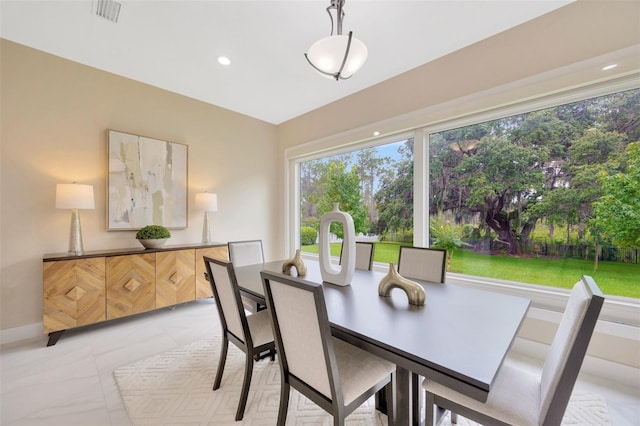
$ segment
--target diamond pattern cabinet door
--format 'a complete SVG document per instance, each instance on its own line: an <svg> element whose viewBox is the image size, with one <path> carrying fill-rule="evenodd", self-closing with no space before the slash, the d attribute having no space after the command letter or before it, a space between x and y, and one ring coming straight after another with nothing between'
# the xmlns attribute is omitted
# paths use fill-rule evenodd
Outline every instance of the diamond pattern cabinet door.
<svg viewBox="0 0 640 426"><path fill-rule="evenodd" d="M209 281L205 278L204 273L207 271L204 263L203 256L222 259L228 261L228 250L227 246L220 246L218 247L213 247L196 249L195 261L196 281L196 299L211 297L213 296L211 287Z"/></svg>
<svg viewBox="0 0 640 426"><path fill-rule="evenodd" d="M43 263L43 330L44 334L99 322L106 320L105 281L105 257L71 260L52 261Z"/></svg>
<svg viewBox="0 0 640 426"><path fill-rule="evenodd" d="M195 298L195 252L192 248L191 250L179 250L156 253L156 308L170 306L194 300Z"/></svg>
<svg viewBox="0 0 640 426"><path fill-rule="evenodd" d="M155 309L155 272L156 256L153 252L149 254L141 254L106 257L107 315L107 319L114 319Z"/></svg>

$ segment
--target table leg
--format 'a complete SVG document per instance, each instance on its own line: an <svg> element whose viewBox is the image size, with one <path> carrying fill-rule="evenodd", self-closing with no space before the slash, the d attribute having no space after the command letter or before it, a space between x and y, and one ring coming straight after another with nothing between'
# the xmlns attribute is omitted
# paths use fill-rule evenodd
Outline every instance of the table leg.
<svg viewBox="0 0 640 426"><path fill-rule="evenodd" d="M422 387L420 381L420 376L415 373L411 373L411 390L412 400L411 404L412 408L412 416L414 420L414 424L419 424L421 419L422 407L423 402L421 397L423 393Z"/></svg>
<svg viewBox="0 0 640 426"><path fill-rule="evenodd" d="M404 368L398 367L396 369L396 396L394 415L395 413L395 418L394 425L399 426L420 425L420 418L414 418L412 404L413 397L412 380L412 373Z"/></svg>

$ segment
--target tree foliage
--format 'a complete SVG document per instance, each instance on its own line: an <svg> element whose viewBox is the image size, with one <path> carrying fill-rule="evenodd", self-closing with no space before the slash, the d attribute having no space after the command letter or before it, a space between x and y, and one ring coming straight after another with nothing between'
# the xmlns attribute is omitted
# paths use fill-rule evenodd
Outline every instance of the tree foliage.
<svg viewBox="0 0 640 426"><path fill-rule="evenodd" d="M624 247L640 248L640 141L628 145L626 151L626 166L624 170L611 175L603 171L599 175L603 185L603 196L594 203L595 217L595 223L614 243Z"/></svg>
<svg viewBox="0 0 640 426"><path fill-rule="evenodd" d="M566 226L567 238L575 227L581 240L585 238L593 212L593 203L601 197L603 189L598 177L602 173L615 173L620 169L622 153L629 140L629 133L634 134L639 128L637 111L640 89L496 120L439 133L430 137L430 214L452 212L459 223L469 223L479 218L479 227L490 230L497 240L503 243L510 254L519 255L526 251L531 233L540 222L547 222L552 233L554 226Z"/></svg>
<svg viewBox="0 0 640 426"><path fill-rule="evenodd" d="M352 216L356 233L367 233L369 228L367 208L363 205L360 190L360 178L357 172L357 168L353 165L348 171L346 164L350 159L350 155L340 155L331 158L327 161L318 160L307 162L301 169L301 206L302 222L306 224L314 223L317 228L318 221L309 218L319 218L324 214L331 211L334 203L338 203L341 211L347 212ZM331 231L341 238L343 237L343 231L341 225L334 222L331 226Z"/></svg>
<svg viewBox="0 0 640 426"><path fill-rule="evenodd" d="M402 159L396 163L396 167L393 171L382 178L381 186L375 196L375 200L379 209L379 218L374 229L377 233L382 234L413 229L413 139L411 139L405 142L400 152Z"/></svg>

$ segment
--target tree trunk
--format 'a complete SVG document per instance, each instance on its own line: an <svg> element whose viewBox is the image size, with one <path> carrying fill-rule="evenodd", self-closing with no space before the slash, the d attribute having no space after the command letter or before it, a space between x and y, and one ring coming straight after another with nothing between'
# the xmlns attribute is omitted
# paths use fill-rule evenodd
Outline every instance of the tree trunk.
<svg viewBox="0 0 640 426"><path fill-rule="evenodd" d="M507 252L511 255L519 256L523 254L523 248L520 240L516 234L511 228L509 221L504 215L500 215L492 220L486 220L486 224L498 234L498 240L508 246Z"/></svg>

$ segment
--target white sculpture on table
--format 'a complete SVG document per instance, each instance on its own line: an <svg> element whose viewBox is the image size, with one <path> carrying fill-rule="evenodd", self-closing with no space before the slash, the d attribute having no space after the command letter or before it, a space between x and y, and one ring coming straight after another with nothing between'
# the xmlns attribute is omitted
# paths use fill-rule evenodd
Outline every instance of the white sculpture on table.
<svg viewBox="0 0 640 426"><path fill-rule="evenodd" d="M353 219L350 214L339 210L338 203L334 203L332 211L325 214L320 218L319 243L319 248L320 270L323 281L342 286L350 285L352 280L355 269L356 252L355 241L355 230ZM330 226L332 222L338 222L342 224L343 232L343 244L340 268L335 268L331 263L329 238Z"/></svg>

